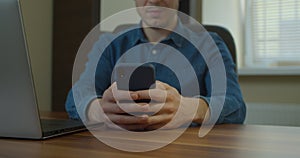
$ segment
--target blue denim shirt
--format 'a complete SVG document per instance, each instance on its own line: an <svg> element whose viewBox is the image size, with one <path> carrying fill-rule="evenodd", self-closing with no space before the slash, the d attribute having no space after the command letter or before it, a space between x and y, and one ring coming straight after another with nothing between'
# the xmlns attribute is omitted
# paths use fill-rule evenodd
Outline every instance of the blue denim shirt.
<svg viewBox="0 0 300 158"><path fill-rule="evenodd" d="M66 102L66 109L71 119L80 119L85 120L88 104L94 99L101 96L114 80L112 76L114 66L120 61L129 62L146 62L151 58L161 61L169 61L173 52L179 52L188 60L197 76L189 80L189 76L183 76L183 84L179 81L175 73L163 64L153 63L156 71L156 79L166 83L174 87L184 96L193 97L197 96L204 99L209 105L212 91L212 87L211 76L206 62L214 61L214 55L209 56L209 61L205 60L198 50L188 39L195 39L201 45L203 38L201 38L202 34L193 32L179 22L178 25L172 33L158 44L150 44L145 36L144 32L138 25L132 28L116 34L109 33L100 36L99 40L95 43L93 49L89 54L85 69L80 78L73 86L68 95ZM227 47L222 39L215 33L209 33L220 53L224 63L226 76L226 86L225 101L223 107L216 124L225 123L243 123L246 113L246 109L240 89L234 63ZM199 94L193 92L181 93L182 86L186 86L186 89L193 89L190 80L197 80L200 90ZM182 61L175 60L172 64L181 67L185 67ZM138 52L138 54L126 57L125 52ZM180 69L179 75L184 75L185 68ZM74 98L78 99L75 106ZM180 36L183 34L189 38ZM91 91L96 91L96 94Z"/></svg>

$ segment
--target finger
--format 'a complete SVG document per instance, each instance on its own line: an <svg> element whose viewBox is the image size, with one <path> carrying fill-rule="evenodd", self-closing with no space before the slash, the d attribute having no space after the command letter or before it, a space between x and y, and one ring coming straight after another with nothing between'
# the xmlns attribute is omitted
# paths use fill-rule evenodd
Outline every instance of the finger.
<svg viewBox="0 0 300 158"><path fill-rule="evenodd" d="M140 116L144 114L148 115L149 116L155 115L156 113L160 112L163 107L165 103L157 103L151 104L141 103L137 104L135 103L133 104L118 104L121 109L127 113L132 114L130 115ZM169 112L166 110L162 110L167 112L165 112L165 113Z"/></svg>
<svg viewBox="0 0 300 158"><path fill-rule="evenodd" d="M102 96L102 100L108 101L112 101L115 102L115 100L112 93L112 88L110 87L106 90L105 90Z"/></svg>
<svg viewBox="0 0 300 158"><path fill-rule="evenodd" d="M173 87L168 84L163 82L162 82L158 80L156 82L156 87L160 89L165 90L172 88Z"/></svg>
<svg viewBox="0 0 300 158"><path fill-rule="evenodd" d="M127 115L110 114L107 114L108 119L112 122L118 125L122 125L139 124L147 124L148 118L147 114L140 117L133 116Z"/></svg>
<svg viewBox="0 0 300 158"><path fill-rule="evenodd" d="M157 88L163 90L167 90L168 93L176 94L179 93L177 89L173 87L166 83L159 81L157 81L156 84L158 85Z"/></svg>
<svg viewBox="0 0 300 158"><path fill-rule="evenodd" d="M156 103L150 103L149 105L149 109L146 111L149 113L151 113L151 115L156 115L162 111L163 110L166 103L162 102L163 103L154 102Z"/></svg>
<svg viewBox="0 0 300 158"><path fill-rule="evenodd" d="M114 96L114 93L118 93L119 92L115 90L117 86L116 87L116 82L115 82L112 84L111 85L108 89L107 88L103 94L102 98L103 100L107 100L112 102L116 102L116 100Z"/></svg>
<svg viewBox="0 0 300 158"><path fill-rule="evenodd" d="M105 114L106 113L115 113L117 114L126 113L124 110L119 107L116 103L104 102L100 104L102 105L101 106Z"/></svg>
<svg viewBox="0 0 300 158"><path fill-rule="evenodd" d="M149 98L150 96L150 94L146 92L153 91L153 93L158 92L161 94L162 93L165 91L166 91L166 87L170 87L169 86L165 86L164 87L163 82L157 80L156 83L156 87L153 89L144 90L138 91L136 92L141 92L145 93L145 97L147 97L147 99L151 99Z"/></svg>
<svg viewBox="0 0 300 158"><path fill-rule="evenodd" d="M116 83L114 83L111 88L112 88L112 96L114 97L115 101L128 100L136 100L138 96L137 95L135 92L120 90L119 91L116 85Z"/></svg>
<svg viewBox="0 0 300 158"><path fill-rule="evenodd" d="M148 90L144 90L134 92L136 93L138 97L137 97L138 99L137 100L145 99L149 99L159 102L165 102L167 97L167 91L159 89L152 89Z"/></svg>
<svg viewBox="0 0 300 158"><path fill-rule="evenodd" d="M118 103L118 106L124 111L128 113L139 112L148 112L150 108L149 105L150 104L142 103L138 103L140 104L134 103Z"/></svg>
<svg viewBox="0 0 300 158"><path fill-rule="evenodd" d="M168 100L173 100L179 97L180 96L177 90L173 87L167 84L160 81L156 81L156 88L154 89L138 91L135 93L138 95L138 99L149 99L154 100L158 102L165 102Z"/></svg>
<svg viewBox="0 0 300 158"><path fill-rule="evenodd" d="M163 112L160 111L160 112L153 116L150 116L148 120L148 125L150 125L146 127L145 130L149 130L164 129L168 129L170 128L166 125L173 119L173 115L171 114L167 114Z"/></svg>
<svg viewBox="0 0 300 158"><path fill-rule="evenodd" d="M165 123L161 123L152 125L146 127L145 130L150 130L148 131L155 130L159 129L165 126L167 124Z"/></svg>
<svg viewBox="0 0 300 158"><path fill-rule="evenodd" d="M159 112L155 115L164 114L175 114L178 110L179 107L177 106L173 103L164 103L160 104L156 104L152 105L149 107L149 111L156 111Z"/></svg>
<svg viewBox="0 0 300 158"><path fill-rule="evenodd" d="M148 125L164 124L165 124L172 120L173 116L172 118L173 115L167 114L157 114L159 115L150 116L148 119Z"/></svg>
<svg viewBox="0 0 300 158"><path fill-rule="evenodd" d="M105 113L111 113L120 114L125 113L142 112L152 112L148 109L150 109L149 104L142 103L136 104L138 103L131 103L133 104L127 103L118 103L102 102L101 104L102 108Z"/></svg>

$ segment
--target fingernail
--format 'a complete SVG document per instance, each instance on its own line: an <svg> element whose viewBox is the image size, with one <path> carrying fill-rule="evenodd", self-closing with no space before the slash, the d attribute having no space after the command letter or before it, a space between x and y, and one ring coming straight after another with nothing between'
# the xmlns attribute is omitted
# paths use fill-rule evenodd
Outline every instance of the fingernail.
<svg viewBox="0 0 300 158"><path fill-rule="evenodd" d="M148 111L150 107L147 105L143 105L142 108L143 111Z"/></svg>
<svg viewBox="0 0 300 158"><path fill-rule="evenodd" d="M134 100L138 98L138 95L134 93L132 93L131 96L132 99Z"/></svg>
<svg viewBox="0 0 300 158"><path fill-rule="evenodd" d="M145 114L144 114L140 117L144 118L148 118L149 116Z"/></svg>

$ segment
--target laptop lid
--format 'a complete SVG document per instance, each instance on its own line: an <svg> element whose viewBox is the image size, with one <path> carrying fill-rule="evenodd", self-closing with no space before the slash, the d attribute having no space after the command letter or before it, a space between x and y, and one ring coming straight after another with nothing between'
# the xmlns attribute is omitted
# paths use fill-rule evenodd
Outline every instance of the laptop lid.
<svg viewBox="0 0 300 158"><path fill-rule="evenodd" d="M8 137L31 138L36 139L42 137L42 133L34 87L34 83L33 83L29 57L26 44L25 36L23 28L20 6L18 0L1 0L0 3L0 72L1 75L0 80L0 102L1 106L0 113L0 137Z"/></svg>

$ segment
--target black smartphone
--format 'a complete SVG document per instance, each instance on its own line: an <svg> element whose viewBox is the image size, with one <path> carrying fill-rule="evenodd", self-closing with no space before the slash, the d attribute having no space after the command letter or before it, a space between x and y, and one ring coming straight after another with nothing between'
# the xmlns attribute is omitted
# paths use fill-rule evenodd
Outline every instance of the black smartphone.
<svg viewBox="0 0 300 158"><path fill-rule="evenodd" d="M116 75L117 88L120 90L133 91L152 89L156 87L155 82L156 82L155 71L155 67L151 64L142 64L144 65L131 64L125 63L127 64L118 64L115 71ZM142 99L140 100L136 100L133 102L140 103L148 103L152 100L148 99ZM120 101L124 103L128 103L132 101L130 101Z"/></svg>
<svg viewBox="0 0 300 158"><path fill-rule="evenodd" d="M156 82L155 73L155 67L151 64L145 64L141 65L129 63L124 63L126 64L118 64L115 71L116 71L116 80L118 89L121 90L134 91L145 90L155 88L155 80Z"/></svg>

